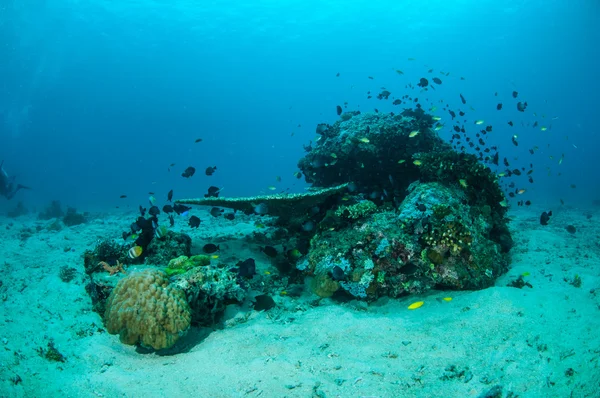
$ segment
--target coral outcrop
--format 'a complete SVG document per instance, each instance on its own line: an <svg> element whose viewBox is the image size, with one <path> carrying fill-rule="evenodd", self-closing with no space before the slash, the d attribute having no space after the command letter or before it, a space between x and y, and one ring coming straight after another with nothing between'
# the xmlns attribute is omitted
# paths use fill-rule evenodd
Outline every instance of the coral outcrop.
<svg viewBox="0 0 600 398"><path fill-rule="evenodd" d="M191 311L183 292L174 286L170 285L166 273L156 270L145 270L145 271L133 273L122 279L112 291L106 303L105 324L108 332L112 334L119 334L122 343L132 345L139 344L144 347L158 350L172 347L179 338L187 332L191 321Z"/></svg>

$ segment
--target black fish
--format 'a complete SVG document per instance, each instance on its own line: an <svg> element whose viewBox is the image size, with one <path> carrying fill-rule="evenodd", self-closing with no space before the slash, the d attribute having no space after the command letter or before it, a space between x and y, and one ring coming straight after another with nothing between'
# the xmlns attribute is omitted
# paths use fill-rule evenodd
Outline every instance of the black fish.
<svg viewBox="0 0 600 398"><path fill-rule="evenodd" d="M122 199L127 198L127 195L121 195L120 198Z"/></svg>
<svg viewBox="0 0 600 398"><path fill-rule="evenodd" d="M341 106L337 105L336 107L336 111L338 116L342 114L343 110Z"/></svg>
<svg viewBox="0 0 600 398"><path fill-rule="evenodd" d="M545 226L546 225L547 225L549 220L552 215L552 211L548 211L550 212L543 212L540 217L540 224Z"/></svg>
<svg viewBox="0 0 600 398"><path fill-rule="evenodd" d="M174 218L175 217L171 214L170 213L169 218L170 226L173 227L175 223Z"/></svg>
<svg viewBox="0 0 600 398"><path fill-rule="evenodd" d="M200 224L201 221L200 220L197 216L191 216L188 222L190 227L193 228L198 228Z"/></svg>
<svg viewBox="0 0 600 398"><path fill-rule="evenodd" d="M201 138L197 138L195 141L195 143L197 143L202 142L203 139Z"/></svg>
<svg viewBox="0 0 600 398"><path fill-rule="evenodd" d="M425 86L426 88L429 84L428 80L425 78L420 78L420 80L418 84L417 85L424 88Z"/></svg>
<svg viewBox="0 0 600 398"><path fill-rule="evenodd" d="M217 197L219 196L220 188L215 186L210 186L208 189L208 193L203 195L207 198L210 197Z"/></svg>
<svg viewBox="0 0 600 398"><path fill-rule="evenodd" d="M512 97L515 98L517 98L518 94L518 93L517 91L513 91L512 93Z"/></svg>
<svg viewBox="0 0 600 398"><path fill-rule="evenodd" d="M212 176L217 169L217 166L213 166L215 167L207 167L205 171L205 174L208 176Z"/></svg>
<svg viewBox="0 0 600 398"><path fill-rule="evenodd" d="M436 77L432 78L432 81L437 84L440 85L442 84L442 80Z"/></svg>
<svg viewBox="0 0 600 398"><path fill-rule="evenodd" d="M336 265L336 266L333 267L331 271L331 276L333 280L337 281L345 279L345 273L342 268Z"/></svg>
<svg viewBox="0 0 600 398"><path fill-rule="evenodd" d="M498 103L496 108L498 109L496 110L501 110L503 105L501 104L503 103Z"/></svg>
<svg viewBox="0 0 600 398"><path fill-rule="evenodd" d="M168 201L172 201L173 195L173 190L170 190L168 193Z"/></svg>
<svg viewBox="0 0 600 398"><path fill-rule="evenodd" d="M195 171L196 171L194 167L190 166L191 167L186 168L184 172L180 175L182 175L182 177L188 178L192 177L195 173Z"/></svg>
<svg viewBox="0 0 600 398"><path fill-rule="evenodd" d="M528 102L519 102L518 101L517 106L518 111L523 112L525 111L528 104L526 103Z"/></svg>
<svg viewBox="0 0 600 398"><path fill-rule="evenodd" d="M159 215L160 213L160 211L158 207L156 206L152 206L148 211L149 214L153 216Z"/></svg>
<svg viewBox="0 0 600 398"><path fill-rule="evenodd" d="M203 246L203 252L207 254L210 254L220 250L220 246L218 246L210 243Z"/></svg>
<svg viewBox="0 0 600 398"><path fill-rule="evenodd" d="M191 210L191 207L186 206L178 203L177 203L173 206L173 210L179 215L187 211Z"/></svg>
<svg viewBox="0 0 600 398"><path fill-rule="evenodd" d="M174 209L172 205L165 205L162 210L164 210L162 211L168 214L174 212Z"/></svg>
<svg viewBox="0 0 600 398"><path fill-rule="evenodd" d="M268 256L272 258L276 257L278 253L276 249L272 246L266 246L259 249Z"/></svg>
<svg viewBox="0 0 600 398"><path fill-rule="evenodd" d="M576 227L572 225L568 225L566 228L567 231L572 234L576 233Z"/></svg>
<svg viewBox="0 0 600 398"><path fill-rule="evenodd" d="M266 294L260 294L262 295L255 296L254 299L255 300L254 305L254 310L259 311L269 310L269 309L273 308L277 305L276 304L272 297Z"/></svg>
<svg viewBox="0 0 600 398"><path fill-rule="evenodd" d="M456 117L456 113L454 111L450 110L449 111L449 112L452 118L452 120Z"/></svg>
<svg viewBox="0 0 600 398"><path fill-rule="evenodd" d="M514 126L514 123L511 121L508 122L508 123L511 127Z"/></svg>
<svg viewBox="0 0 600 398"><path fill-rule="evenodd" d="M463 104L466 104L466 100L462 94L460 94L460 97Z"/></svg>
<svg viewBox="0 0 600 398"><path fill-rule="evenodd" d="M514 135L511 139L513 144L516 146L518 146L518 142L515 137Z"/></svg>
<svg viewBox="0 0 600 398"><path fill-rule="evenodd" d="M250 258L242 262L238 262L237 264L238 270L238 276L245 278L252 278L252 276L256 274L256 267L254 259Z"/></svg>
<svg viewBox="0 0 600 398"><path fill-rule="evenodd" d="M211 216L216 217L220 216L221 214L224 210L222 209L216 208L218 207L212 207L210 211Z"/></svg>
<svg viewBox="0 0 600 398"><path fill-rule="evenodd" d="M492 162L493 164L498 165L499 163L499 154L500 153L496 152L493 157Z"/></svg>
<svg viewBox="0 0 600 398"><path fill-rule="evenodd" d="M234 213L229 213L224 216L227 220L234 220L235 218L235 217Z"/></svg>
<svg viewBox="0 0 600 398"><path fill-rule="evenodd" d="M146 209L147 208L145 208L140 205L139 208L140 213L142 217L145 215Z"/></svg>

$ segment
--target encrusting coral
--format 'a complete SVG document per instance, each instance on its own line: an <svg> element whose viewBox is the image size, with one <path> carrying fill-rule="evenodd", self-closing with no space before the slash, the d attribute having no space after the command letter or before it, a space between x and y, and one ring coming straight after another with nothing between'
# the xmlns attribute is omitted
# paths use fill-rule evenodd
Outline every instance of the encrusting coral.
<svg viewBox="0 0 600 398"><path fill-rule="evenodd" d="M121 342L132 345L137 344L157 350L171 347L182 336L187 332L191 322L191 311L183 292L170 284L164 272L156 270L146 270L141 272L132 273L120 281L111 293L107 301L105 316L105 324L109 333L120 335Z"/></svg>

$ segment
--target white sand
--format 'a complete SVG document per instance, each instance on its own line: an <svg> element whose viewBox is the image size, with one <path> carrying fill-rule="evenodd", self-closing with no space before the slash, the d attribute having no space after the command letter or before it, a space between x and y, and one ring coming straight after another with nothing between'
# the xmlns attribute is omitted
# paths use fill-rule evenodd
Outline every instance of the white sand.
<svg viewBox="0 0 600 398"><path fill-rule="evenodd" d="M0 218L1 266L0 309L0 397L260 397L475 397L499 383L505 397L510 392L522 397L600 397L600 291L597 298L589 291L600 288L600 211L588 220L583 211L574 209L557 211L548 226L540 227L538 209L515 209L513 226L515 242L512 269L497 281L496 287L477 292L433 292L427 296L381 301L369 306L359 302L339 304L307 295L301 298L275 297L280 307L267 312L239 314L221 329L192 329L184 341L185 351L171 356L137 353L134 347L121 344L117 336L102 332L101 316L91 311L91 302L86 293L82 251L93 248L98 238L119 234L131 221L131 214L99 215L90 223L56 232L40 231L25 240L19 239L22 228L49 225L28 216L14 220ZM237 230L219 230L220 223L201 216L203 224L191 233L196 249L216 235L230 240ZM222 243L222 260L230 256L264 258L250 242ZM37 349L46 347L51 338L67 360L63 363L49 361L38 354ZM58 275L60 266L76 267L80 275L70 283L61 282ZM509 288L506 284L525 271L533 288ZM407 304L423 299L426 305L414 311L407 310ZM242 227L240 239L256 228L249 222ZM579 289L568 283L577 273L583 280ZM569 222L579 229L573 236L564 229ZM564 375L568 368L575 370L573 376ZM444 370L454 364L455 373ZM450 302L435 299L451 296ZM444 381L444 375L456 376Z"/></svg>

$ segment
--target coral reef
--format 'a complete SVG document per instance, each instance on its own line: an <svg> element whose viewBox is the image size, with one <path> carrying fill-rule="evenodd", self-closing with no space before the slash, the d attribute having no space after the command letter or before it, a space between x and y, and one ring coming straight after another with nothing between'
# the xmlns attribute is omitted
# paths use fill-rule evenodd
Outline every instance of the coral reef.
<svg viewBox="0 0 600 398"><path fill-rule="evenodd" d="M133 273L121 280L111 293L106 304L105 323L108 332L112 334L119 334L122 342L131 345L140 344L141 346L158 350L172 347L178 339L186 333L190 325L191 315L189 306L182 291L170 284L165 273L157 270L146 270L142 272Z"/></svg>
<svg viewBox="0 0 600 398"><path fill-rule="evenodd" d="M167 274L169 276L182 274L196 267L210 265L210 257L205 255L197 255L189 257L183 255L176 258L170 260L167 267L165 271Z"/></svg>
<svg viewBox="0 0 600 398"><path fill-rule="evenodd" d="M68 207L66 213L63 218L63 223L67 226L74 226L82 224L87 222L87 220L85 214L79 213L77 212L75 208L69 207Z"/></svg>
<svg viewBox="0 0 600 398"><path fill-rule="evenodd" d="M7 212L7 217L12 218L16 218L25 215L29 214L29 210L25 207L22 201L19 201L15 207L11 210Z"/></svg>
<svg viewBox="0 0 600 398"><path fill-rule="evenodd" d="M339 121L330 126L322 124L317 127L317 133L320 137L298 164L304 175L307 182L323 187L330 187L345 183L352 183L352 191L374 196L370 199L380 198L386 191L388 196L402 198L406 187L420 177L420 168L412 162L416 153L449 150L450 146L439 138L432 128L435 120L419 108L415 110L406 110L400 114L367 113L351 112L343 114ZM420 131L417 136L410 137L413 131Z"/></svg>
<svg viewBox="0 0 600 398"><path fill-rule="evenodd" d="M147 264L164 265L168 264L170 260L182 256L190 256L192 241L188 234L169 231L163 237L156 239L152 239L148 245L143 255L144 259Z"/></svg>
<svg viewBox="0 0 600 398"><path fill-rule="evenodd" d="M313 291L324 298L341 291L360 299L373 299L385 295L395 297L411 293L422 292L432 288L469 289L479 289L492 285L495 278L507 270L508 257L501 244L491 239L494 223L489 213L467 204L467 195L461 188L437 183L424 183L411 186L412 190L402 203L397 212L381 210L349 223L338 223L345 226L338 229L322 229L313 237L308 255L298 266L305 274L314 276L312 284ZM341 217L347 217L346 212L335 211Z"/></svg>
<svg viewBox="0 0 600 398"><path fill-rule="evenodd" d="M173 284L178 287L183 291L192 310L193 320L194 324L205 326L214 324L216 320L223 312L226 304L234 302L242 302L246 296L247 292L241 285L238 275L231 269L211 265L205 266L195 267L183 274L177 275L173 278Z"/></svg>
<svg viewBox="0 0 600 398"><path fill-rule="evenodd" d="M57 200L53 200L44 210L38 214L38 219L43 220L49 220L55 218L60 218L65 215L60 203L61 202Z"/></svg>

